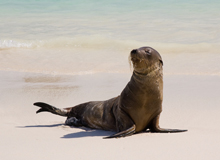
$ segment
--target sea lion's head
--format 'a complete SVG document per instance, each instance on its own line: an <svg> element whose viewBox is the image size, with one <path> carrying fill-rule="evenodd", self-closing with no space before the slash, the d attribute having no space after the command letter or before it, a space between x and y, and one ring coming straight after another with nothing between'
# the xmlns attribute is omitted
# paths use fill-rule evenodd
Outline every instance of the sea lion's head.
<svg viewBox="0 0 220 160"><path fill-rule="evenodd" d="M134 70L134 72L141 74L147 74L155 70L162 69L163 63L162 59L159 53L154 49L150 47L142 47L138 49L133 49L130 54L130 59L132 62Z"/></svg>

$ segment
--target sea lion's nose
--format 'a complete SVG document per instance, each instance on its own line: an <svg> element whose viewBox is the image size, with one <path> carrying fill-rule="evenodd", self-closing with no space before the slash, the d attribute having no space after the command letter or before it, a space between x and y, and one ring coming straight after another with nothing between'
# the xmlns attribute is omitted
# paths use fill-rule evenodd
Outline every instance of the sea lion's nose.
<svg viewBox="0 0 220 160"><path fill-rule="evenodd" d="M133 49L131 52L131 54L136 54L137 53L137 49Z"/></svg>

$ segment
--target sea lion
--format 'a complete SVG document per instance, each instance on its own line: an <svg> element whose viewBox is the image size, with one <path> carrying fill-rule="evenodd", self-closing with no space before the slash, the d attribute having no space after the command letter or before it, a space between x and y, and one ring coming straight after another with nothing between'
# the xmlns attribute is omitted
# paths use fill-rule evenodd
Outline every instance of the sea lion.
<svg viewBox="0 0 220 160"><path fill-rule="evenodd" d="M132 76L130 80L122 92L119 96L105 101L93 101L77 105L73 107L61 109L52 106L48 104L41 102L37 102L33 104L42 108L37 111L37 113L46 111L58 115L67 117L65 124L67 125L79 127L84 126L96 129L100 129L113 131L117 131L117 133L106 138L115 138L128 136L140 132L145 131L148 129L152 132L161 132L165 133L174 132L183 132L188 130L168 129L163 129L159 127L159 116L162 111L163 91L163 62L161 57L159 53L154 49L150 47L141 47L141 48L132 50L130 54L130 59L133 65L133 72Z"/></svg>

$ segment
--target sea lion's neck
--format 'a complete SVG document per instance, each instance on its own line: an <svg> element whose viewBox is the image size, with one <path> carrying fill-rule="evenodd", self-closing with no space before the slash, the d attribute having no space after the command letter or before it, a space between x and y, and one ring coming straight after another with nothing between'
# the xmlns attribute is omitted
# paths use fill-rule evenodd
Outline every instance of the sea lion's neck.
<svg viewBox="0 0 220 160"><path fill-rule="evenodd" d="M157 96L161 98L159 99L163 99L163 77L162 68L158 69L154 70L154 71L147 74L140 74L134 71L130 81L127 86L131 92L136 94L137 93L142 93L144 97L146 93L150 94L154 94L159 95Z"/></svg>
<svg viewBox="0 0 220 160"><path fill-rule="evenodd" d="M163 79L163 72L162 68L160 68L158 67L151 71L146 73L142 73L136 72L134 69L133 74L131 80L136 82L137 83L144 84L152 80Z"/></svg>

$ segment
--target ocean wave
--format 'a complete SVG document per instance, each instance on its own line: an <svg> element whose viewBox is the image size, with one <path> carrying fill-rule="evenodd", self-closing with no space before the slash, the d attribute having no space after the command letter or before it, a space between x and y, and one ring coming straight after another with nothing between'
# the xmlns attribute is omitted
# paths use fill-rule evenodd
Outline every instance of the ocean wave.
<svg viewBox="0 0 220 160"><path fill-rule="evenodd" d="M0 40L0 47L1 49L12 48L31 48L33 47L33 43L31 42L26 42L28 41L24 42L26 41L21 42L23 41L9 40Z"/></svg>
<svg viewBox="0 0 220 160"><path fill-rule="evenodd" d="M26 49L24 48L31 49L39 48L54 49L58 48L61 49L73 48L86 49L107 49L111 50L112 49L116 50L131 49L140 47L145 46L150 46L154 48L160 52L161 53L171 53L175 54L180 53L219 53L220 51L219 47L220 43L196 43L190 44L185 43L183 44L179 43L175 43L153 42L144 42L132 40L117 40L109 38L98 36L92 36L88 37L84 37L66 38L62 38L43 40L0 40L0 49L4 49L21 48Z"/></svg>
<svg viewBox="0 0 220 160"><path fill-rule="evenodd" d="M130 41L125 41L117 40L109 38L102 37L98 36L90 36L89 37L85 37L65 38L59 38L43 40L7 40L9 39L4 40L0 40L0 48L6 49L15 48L52 48L50 49L57 48L112 48L110 47L114 48L116 46L118 47L127 45L136 43L138 43L134 41L128 42Z"/></svg>

